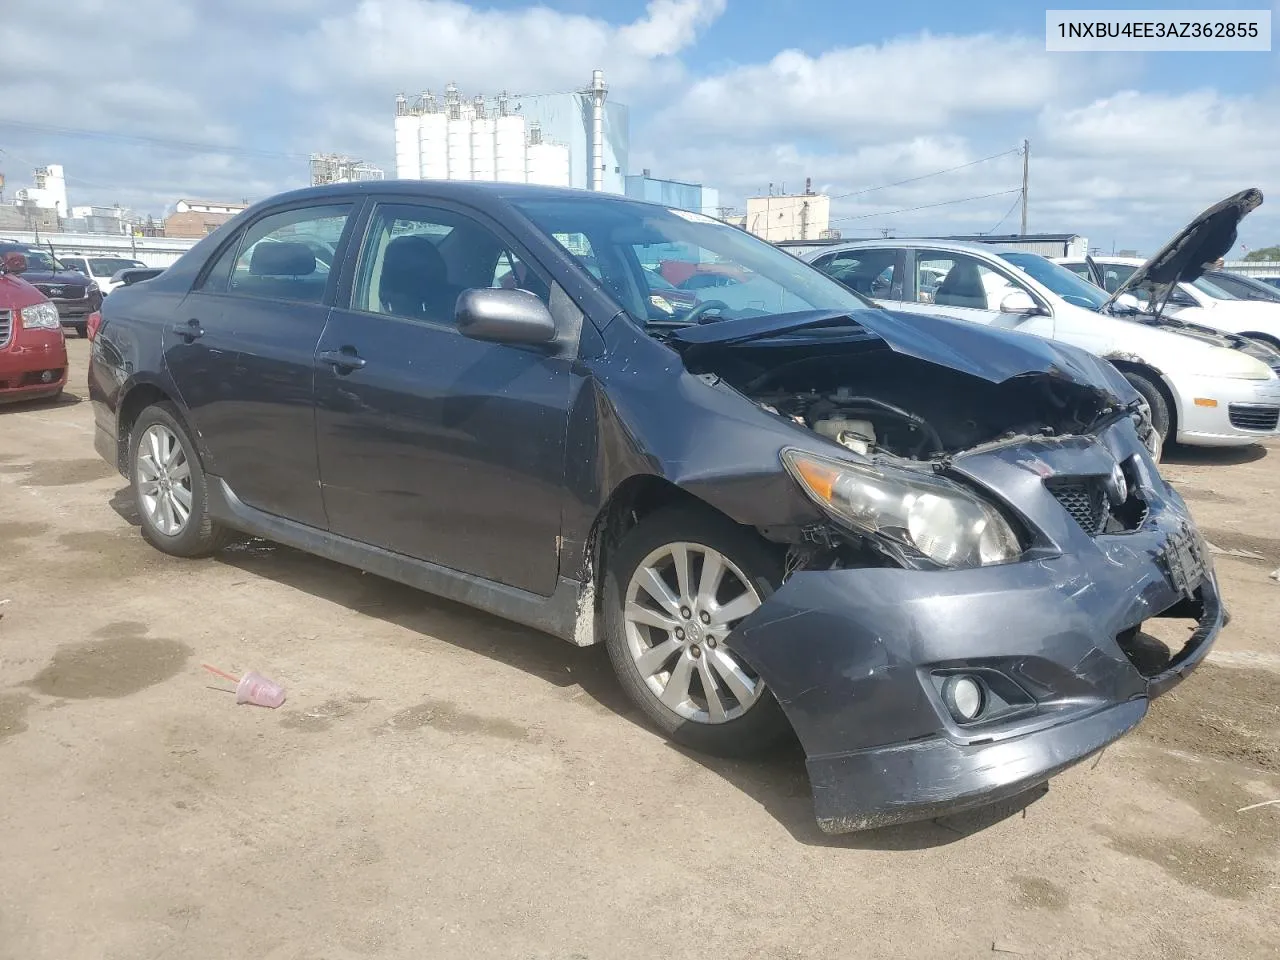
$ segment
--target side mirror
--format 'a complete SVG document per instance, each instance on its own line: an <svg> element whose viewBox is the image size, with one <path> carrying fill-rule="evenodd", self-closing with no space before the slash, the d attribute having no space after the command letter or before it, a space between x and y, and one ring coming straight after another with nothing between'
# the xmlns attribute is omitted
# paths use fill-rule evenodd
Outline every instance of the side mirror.
<svg viewBox="0 0 1280 960"><path fill-rule="evenodd" d="M12 251L5 254L0 262L0 272L16 275L24 273L28 270L28 262L26 256L20 252Z"/></svg>
<svg viewBox="0 0 1280 960"><path fill-rule="evenodd" d="M466 290L458 297L455 309L455 323L463 335L473 339L500 343L529 344L546 343L555 339L556 333L555 323L546 305L533 293L519 289L474 288Z"/></svg>
<svg viewBox="0 0 1280 960"><path fill-rule="evenodd" d="M1142 307L1142 303L1136 296L1127 293L1119 295L1113 303L1124 312L1133 313L1141 312Z"/></svg>
<svg viewBox="0 0 1280 960"><path fill-rule="evenodd" d="M1026 291L1016 290L1005 296L1001 301L999 309L1002 314L1033 315L1041 313L1041 309Z"/></svg>

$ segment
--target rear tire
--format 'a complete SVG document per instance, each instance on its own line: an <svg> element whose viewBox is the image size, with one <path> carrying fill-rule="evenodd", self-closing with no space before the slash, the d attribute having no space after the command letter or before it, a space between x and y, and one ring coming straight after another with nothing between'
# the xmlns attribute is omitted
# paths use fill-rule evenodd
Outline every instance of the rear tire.
<svg viewBox="0 0 1280 960"><path fill-rule="evenodd" d="M208 556L233 540L233 532L215 523L208 514L206 478L195 447L175 408L166 402L146 407L135 422L130 434L129 455L130 479L144 537L156 548L170 555L187 558Z"/></svg>
<svg viewBox="0 0 1280 960"><path fill-rule="evenodd" d="M1172 415L1169 404L1162 390L1147 376L1134 372L1124 371L1124 376L1146 402L1150 410L1152 425L1161 440L1161 447L1165 449L1177 439L1172 434Z"/></svg>
<svg viewBox="0 0 1280 960"><path fill-rule="evenodd" d="M770 595L782 579L782 562L751 532L710 511L682 506L660 510L642 519L624 538L608 563L603 590L605 641L613 667L624 690L657 728L678 743L709 754L736 758L765 752L791 734L790 725L775 698L751 667L722 642L732 627Z"/></svg>

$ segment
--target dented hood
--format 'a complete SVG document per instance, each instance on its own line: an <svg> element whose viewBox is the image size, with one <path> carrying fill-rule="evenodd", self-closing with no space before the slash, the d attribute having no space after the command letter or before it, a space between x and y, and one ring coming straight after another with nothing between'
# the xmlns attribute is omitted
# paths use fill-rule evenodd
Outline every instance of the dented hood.
<svg viewBox="0 0 1280 960"><path fill-rule="evenodd" d="M1152 292L1151 303L1163 304L1177 282L1192 282L1200 277L1235 245L1239 224L1245 216L1262 204L1264 197L1258 188L1249 188L1224 199L1205 210L1120 285L1101 309L1105 310L1121 295L1134 289L1145 288Z"/></svg>
<svg viewBox="0 0 1280 960"><path fill-rule="evenodd" d="M910 314L871 308L848 311L806 311L706 323L677 330L669 339L687 360L705 359L724 350L746 345L764 348L772 344L792 346L811 344L818 348L835 340L878 339L894 351L996 383L1027 375L1043 375L1105 392L1115 400L1126 402L1137 397L1125 379L1110 363L1080 349L1027 334L982 326L935 315Z"/></svg>

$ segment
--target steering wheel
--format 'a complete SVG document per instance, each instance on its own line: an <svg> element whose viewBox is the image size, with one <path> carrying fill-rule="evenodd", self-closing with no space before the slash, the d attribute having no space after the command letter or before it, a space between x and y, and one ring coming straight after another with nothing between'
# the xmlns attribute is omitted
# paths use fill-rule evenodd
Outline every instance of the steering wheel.
<svg viewBox="0 0 1280 960"><path fill-rule="evenodd" d="M722 312L731 308L721 300L709 300L698 303L679 319L679 323L688 324L701 322L701 318L710 311L718 309Z"/></svg>

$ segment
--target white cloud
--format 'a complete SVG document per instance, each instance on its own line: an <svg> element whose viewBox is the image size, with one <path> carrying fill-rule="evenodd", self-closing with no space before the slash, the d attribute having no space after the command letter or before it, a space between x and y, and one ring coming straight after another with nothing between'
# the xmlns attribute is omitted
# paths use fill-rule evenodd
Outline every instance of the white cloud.
<svg viewBox="0 0 1280 960"><path fill-rule="evenodd" d="M725 0L655 0L631 23L570 13L535 5L503 10L439 0L136 0L121 29L119 4L103 0L61 0L55 25L43 0L1 0L0 119L92 131L93 138L69 138L44 130L0 125L0 163L12 188L24 185L27 166L63 162L76 203L121 202L155 213L182 194L255 198L306 182L306 153L336 149L390 165L392 97L455 82L467 93L538 93L582 87L601 66L615 99L632 106L632 170L717 186L728 204L773 185L798 191L809 176L815 189L837 196L832 213L851 235L892 226L898 233L989 230L1008 212L1013 196L905 210L1017 187L1022 161L1014 154L931 178L924 175L1013 149L1025 135L1031 138L1031 229L1082 232L1109 246L1110 236L1151 249L1206 205L1248 185L1276 193L1271 177L1280 148L1280 99L1273 90L1235 97L1213 90L1163 94L1143 84L1163 85L1167 60L1044 53L1042 36L921 34L813 52L791 50L694 77L689 65L711 62L698 44L725 8ZM1273 199L1244 223L1251 246L1280 239L1280 204ZM67 54L66 23L93 40L93 70ZM112 138L118 133L212 145L200 152ZM1016 227L1016 209L1001 229Z"/></svg>
<svg viewBox="0 0 1280 960"><path fill-rule="evenodd" d="M57 137L46 129L2 127L10 183L20 185L24 178L12 161L62 162L78 202L111 202L126 194L153 211L175 198L168 190L183 177L205 177L175 191L215 196L229 182L263 195L306 179L305 155L313 151L344 150L384 164L391 160L391 113L394 94L456 82L469 94L509 91L529 94L585 87L595 67L603 67L611 87L642 95L683 78L679 56L724 9L724 0L652 0L640 18L626 24L534 6L502 11L472 7L455 0L313 0L222 0L141 0L128 10L129 29L119 29L120 6L100 0L65 0L59 6L58 23L75 23L78 34L94 38L95 73L87 74L81 61L66 55L66 32L49 24L45 0L6 0L0 28L0 89L7 91L0 118L95 132L92 138ZM109 141L118 132L238 149L206 157L218 163L176 162L174 150ZM112 180L122 186L103 192Z"/></svg>
<svg viewBox="0 0 1280 960"><path fill-rule="evenodd" d="M764 133L817 136L854 142L872 132L935 129L953 121L1034 109L1072 92L1098 85L1106 74L1122 68L1120 61L1094 58L1083 71L1080 62L1045 56L1042 40L999 35L937 36L926 33L876 44L839 48L814 56L795 50L784 50L767 63L739 66L720 75L698 80L669 112L672 119L698 124L719 134L750 140Z"/></svg>

